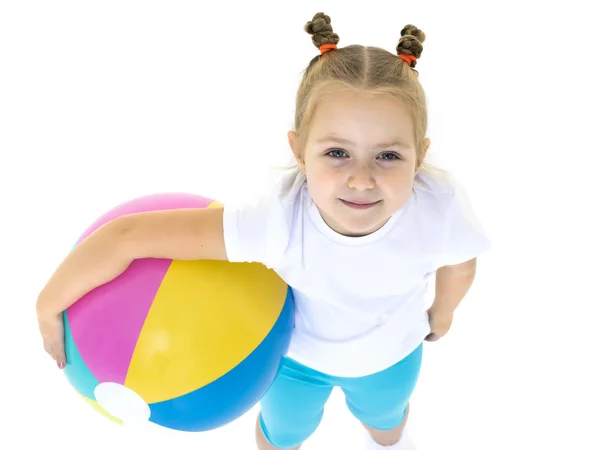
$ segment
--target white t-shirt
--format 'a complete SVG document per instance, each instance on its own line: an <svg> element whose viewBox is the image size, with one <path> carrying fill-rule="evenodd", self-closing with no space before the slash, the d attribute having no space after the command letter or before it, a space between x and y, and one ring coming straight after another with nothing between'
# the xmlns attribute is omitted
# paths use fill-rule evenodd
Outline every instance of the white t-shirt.
<svg viewBox="0 0 600 450"><path fill-rule="evenodd" d="M376 232L362 237L349 237L338 234L325 223L308 192L304 175L296 170L285 174L272 194L252 205L224 207L224 236L228 259L233 262L259 262L272 269L292 288L296 307L294 327L288 357L314 369L334 376L355 377L368 375L392 366L412 352L430 332L424 298L430 281L438 268L467 261L478 256L488 249L490 244L474 214L463 190L448 177L421 172L416 176L413 192L407 204Z"/></svg>

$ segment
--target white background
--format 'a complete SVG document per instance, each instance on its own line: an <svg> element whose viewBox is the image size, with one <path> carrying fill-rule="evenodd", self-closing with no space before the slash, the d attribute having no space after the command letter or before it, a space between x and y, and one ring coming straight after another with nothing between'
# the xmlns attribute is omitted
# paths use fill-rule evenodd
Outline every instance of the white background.
<svg viewBox="0 0 600 450"><path fill-rule="evenodd" d="M341 46L358 43L394 50L403 26L412 22L428 34L417 68L428 96L432 163L450 170L468 188L474 208L493 241L493 250L481 259L476 283L458 310L451 332L441 341L426 344L422 376L413 400L409 432L419 449L599 449L598 326L600 296L598 285L600 185L598 179L599 145L597 136L599 88L597 21L585 2L510 1L487 3L472 1L366 2L220 2L162 1L3 1L0 8L0 116L1 276L0 448L59 446L63 449L154 448L202 449L252 449L256 408L227 427L205 434L130 434L103 418L79 398L43 350L33 309L39 291L83 230L107 209L136 196L165 191L181 191L207 195L226 202L257 195L268 183L271 167L288 162L287 131L292 125L295 91L302 71L317 51L302 27L319 10L330 14ZM363 432L336 392L328 405L322 425L305 449L361 449Z"/></svg>

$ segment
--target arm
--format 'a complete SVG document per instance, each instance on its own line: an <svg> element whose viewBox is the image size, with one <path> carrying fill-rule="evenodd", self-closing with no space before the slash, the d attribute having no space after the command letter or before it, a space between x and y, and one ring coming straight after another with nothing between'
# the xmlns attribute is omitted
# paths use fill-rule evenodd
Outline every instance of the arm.
<svg viewBox="0 0 600 450"><path fill-rule="evenodd" d="M436 273L436 285L434 302L431 308L432 312L443 314L452 314L466 295L474 280L476 272L476 258L458 265L446 266L439 268Z"/></svg>
<svg viewBox="0 0 600 450"><path fill-rule="evenodd" d="M162 258L180 260L193 260L204 259L227 260L223 232L223 210L219 208L214 209L190 209L146 212L121 217L106 224L94 232L74 249L59 266L39 295L36 305L38 316L54 316L59 314L93 289L112 280L124 272L135 259L144 258Z"/></svg>

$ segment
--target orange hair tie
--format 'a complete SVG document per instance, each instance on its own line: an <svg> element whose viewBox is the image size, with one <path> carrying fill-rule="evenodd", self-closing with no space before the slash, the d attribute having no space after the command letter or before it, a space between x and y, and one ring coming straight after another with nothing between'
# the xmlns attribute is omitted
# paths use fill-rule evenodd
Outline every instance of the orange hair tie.
<svg viewBox="0 0 600 450"><path fill-rule="evenodd" d="M416 57L412 55L408 55L400 53L398 56L401 60L402 59L410 65L413 64L411 63L417 60L417 58ZM319 49L322 55L323 54L330 50L334 49L338 49L336 44L324 44L319 47Z"/></svg>
<svg viewBox="0 0 600 450"><path fill-rule="evenodd" d="M324 44L319 47L319 49L322 55L323 54L332 49L337 49L337 45L335 44Z"/></svg>
<svg viewBox="0 0 600 450"><path fill-rule="evenodd" d="M408 55L400 53L398 56L401 60L402 59L410 65L411 65L412 62L417 60L417 58L416 57L412 55Z"/></svg>

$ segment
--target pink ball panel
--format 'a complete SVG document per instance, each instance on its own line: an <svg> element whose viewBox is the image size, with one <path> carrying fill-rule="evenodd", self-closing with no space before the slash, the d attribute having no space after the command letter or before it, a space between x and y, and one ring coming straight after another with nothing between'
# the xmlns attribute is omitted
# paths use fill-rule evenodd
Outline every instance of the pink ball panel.
<svg viewBox="0 0 600 450"><path fill-rule="evenodd" d="M156 259L135 260L126 271L114 280L90 292L68 309L67 314L74 341L85 363L99 382L109 382L124 383L137 340L155 296L170 265L172 260ZM123 215L141 212L173 209L206 208L213 200L190 194L167 193L138 198L122 204L103 215L88 228L82 236L80 241L107 222Z"/></svg>
<svg viewBox="0 0 600 450"><path fill-rule="evenodd" d="M181 193L165 193L163 194L156 194L138 198L125 202L109 211L96 220L81 236L80 241L91 234L94 231L103 225L116 218L125 215L143 212L173 209L200 208L207 208L214 200L204 197L196 195Z"/></svg>

